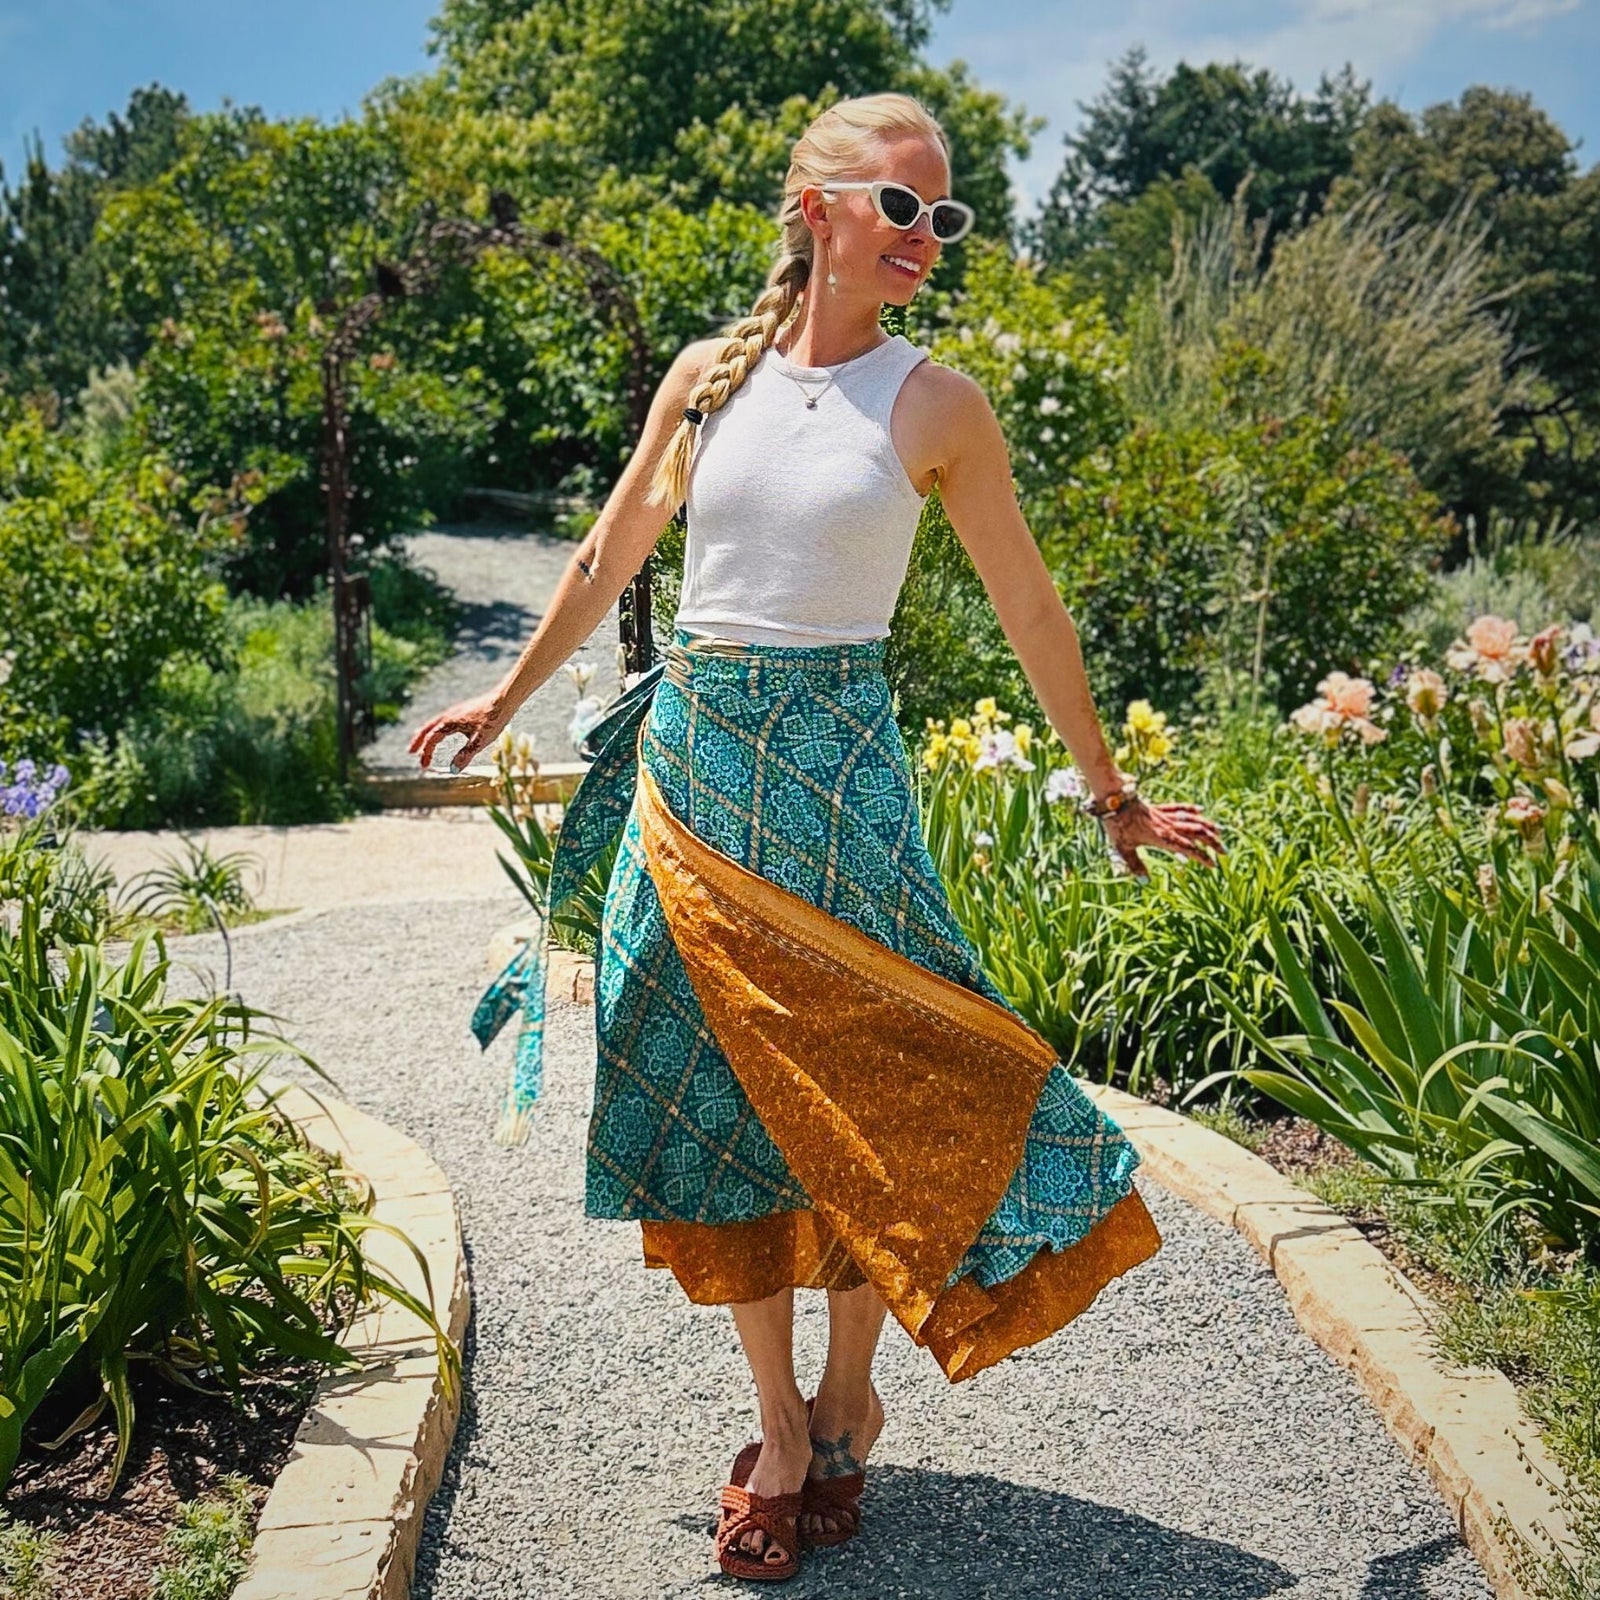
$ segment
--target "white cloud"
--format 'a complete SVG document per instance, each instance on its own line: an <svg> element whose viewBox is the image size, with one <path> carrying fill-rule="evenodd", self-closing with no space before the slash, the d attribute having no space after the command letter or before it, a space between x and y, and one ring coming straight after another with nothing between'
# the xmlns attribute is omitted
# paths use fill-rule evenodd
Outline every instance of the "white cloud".
<svg viewBox="0 0 1600 1600"><path fill-rule="evenodd" d="M1397 4L1394 0L1310 0L1305 12L1310 21L1338 23L1358 17L1378 14L1392 20L1396 13L1411 12L1419 21L1436 27L1454 21L1478 21L1488 28L1501 28L1533 24L1577 10L1580 0L1408 0Z"/></svg>

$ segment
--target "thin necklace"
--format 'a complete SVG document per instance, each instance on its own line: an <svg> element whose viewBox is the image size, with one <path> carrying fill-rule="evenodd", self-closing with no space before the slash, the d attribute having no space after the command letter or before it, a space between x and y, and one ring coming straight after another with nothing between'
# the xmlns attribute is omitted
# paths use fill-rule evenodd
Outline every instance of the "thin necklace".
<svg viewBox="0 0 1600 1600"><path fill-rule="evenodd" d="M835 364L826 383L814 392L808 391L804 383L792 372L788 370L788 357L780 350L776 352L784 364L777 369L791 380L801 390L806 408L814 410L820 397L835 381L839 373L845 367L855 363L890 341L885 340L845 362Z"/></svg>

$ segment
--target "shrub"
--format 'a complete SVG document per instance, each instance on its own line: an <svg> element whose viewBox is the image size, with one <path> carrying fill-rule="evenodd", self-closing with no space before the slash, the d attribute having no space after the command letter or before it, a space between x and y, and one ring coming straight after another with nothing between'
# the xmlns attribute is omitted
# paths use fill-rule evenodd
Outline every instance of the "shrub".
<svg viewBox="0 0 1600 1600"><path fill-rule="evenodd" d="M238 536L237 504L214 497L196 519L184 481L156 454L124 466L90 468L78 461L71 440L49 428L39 412L0 401L0 630L8 666L0 682L0 756L31 755L40 762L65 759L77 733L111 734L151 699L166 663L182 656L214 667L222 663L224 590L211 563Z"/></svg>
<svg viewBox="0 0 1600 1600"><path fill-rule="evenodd" d="M13 876L20 891L18 927L0 918L0 1487L9 1478L30 1420L48 1402L80 1428L111 1407L119 1436L112 1477L120 1473L134 1425L129 1360L151 1356L181 1371L209 1370L237 1397L243 1364L267 1352L344 1365L353 1360L330 1330L373 1295L393 1299L431 1322L447 1377L453 1381L457 1354L427 1306L364 1260L364 1232L383 1225L348 1200L338 1180L261 1093L259 1056L293 1054L315 1069L316 1063L280 1035L250 1036L262 1013L226 996L181 1001L166 994L169 957L159 934L139 934L123 962L110 961L97 941L57 945L41 912L49 851L22 849Z"/></svg>

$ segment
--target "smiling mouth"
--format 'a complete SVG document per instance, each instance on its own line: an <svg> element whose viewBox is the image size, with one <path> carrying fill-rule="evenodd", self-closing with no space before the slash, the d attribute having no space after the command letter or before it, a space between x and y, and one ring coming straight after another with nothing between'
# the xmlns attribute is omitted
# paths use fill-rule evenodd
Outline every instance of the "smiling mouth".
<svg viewBox="0 0 1600 1600"><path fill-rule="evenodd" d="M897 271L908 277L917 277L920 273L920 267L908 267L889 255L885 255L880 258Z"/></svg>

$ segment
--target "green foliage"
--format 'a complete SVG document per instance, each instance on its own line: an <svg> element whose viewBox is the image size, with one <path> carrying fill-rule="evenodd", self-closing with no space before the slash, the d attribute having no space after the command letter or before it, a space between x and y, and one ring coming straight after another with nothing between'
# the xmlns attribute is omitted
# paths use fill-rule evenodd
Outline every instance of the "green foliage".
<svg viewBox="0 0 1600 1600"><path fill-rule="evenodd" d="M176 156L177 142L189 112L184 98L153 85L133 92L125 118L113 113L102 127L87 120L65 140L67 161L52 170L40 145L30 148L17 185L0 187L0 373L9 374L20 390L49 390L62 400L76 393L95 368L137 359L144 346L143 329L122 314L105 286L111 258L96 242L97 223L109 198L123 189L152 181Z"/></svg>
<svg viewBox="0 0 1600 1600"><path fill-rule="evenodd" d="M1403 458L1375 443L1349 446L1338 410L1288 421L1245 414L1215 432L1165 433L1140 425L1100 456L1085 462L1034 522L1042 549L1075 620L1097 692L1113 707L1142 696L1176 708L1192 704L1208 676L1251 686L1259 702L1285 710L1304 699L1330 662L1358 663L1393 639L1399 618L1428 591L1426 564L1449 534L1432 497L1418 486ZM1241 386L1259 366L1259 358L1239 351L1229 373Z"/></svg>
<svg viewBox="0 0 1600 1600"><path fill-rule="evenodd" d="M240 915L254 909L254 899L243 883L243 869L252 859L244 852L230 852L216 857L204 843L186 837L183 841L185 861L164 853L161 866L151 868L124 883L124 903L131 914L175 920L179 932L192 932L212 924L223 925L225 911Z"/></svg>
<svg viewBox="0 0 1600 1600"><path fill-rule="evenodd" d="M158 455L103 469L83 466L66 437L48 427L37 409L6 407L0 398L0 638L10 658L10 674L0 685L0 758L26 752L44 763L67 755L73 734L113 731L151 701L166 665L180 658L216 666L221 660L224 592L211 567L237 534L233 507L217 498L195 518L184 480Z"/></svg>
<svg viewBox="0 0 1600 1600"><path fill-rule="evenodd" d="M62 1541L59 1535L17 1523L4 1511L0 1509L0 1600L54 1600L59 1592L56 1586L62 1576L59 1567Z"/></svg>
<svg viewBox="0 0 1600 1600"><path fill-rule="evenodd" d="M310 596L326 567L326 499L320 476L323 417L322 354L330 329L304 300L290 309L290 320L259 306L258 295L247 285L197 324L166 323L143 368L137 430L140 441L168 455L185 472L205 482L240 473L259 502L243 539L222 568L231 588L269 598ZM379 347L350 364L347 397L352 485L350 524L360 548L381 551L394 537L430 520L432 506L445 504L464 483L473 452L486 438L496 410L476 371L442 372L404 364L395 349Z"/></svg>
<svg viewBox="0 0 1600 1600"><path fill-rule="evenodd" d="M1470 197L1475 218L1488 234L1487 288L1498 295L1517 332L1517 347L1506 357L1512 373L1537 396L1505 417L1520 464L1517 477L1490 476L1470 485L1470 509L1481 528L1496 509L1519 518L1537 516L1553 505L1588 523L1600 516L1600 299L1600 166L1580 167L1576 146L1526 92L1477 84L1464 88L1457 102L1438 101L1415 115L1388 101L1376 107L1353 142L1352 171L1330 194L1330 207L1343 208L1380 184L1415 218L1437 224Z"/></svg>
<svg viewBox="0 0 1600 1600"><path fill-rule="evenodd" d="M312 822L347 814L349 803L338 786L331 612L325 600L302 606L237 599L226 607L226 662L220 671L187 657L174 658L161 672L148 703L120 729L115 760L109 752L89 757L105 774L92 820L96 826L136 827Z"/></svg>
<svg viewBox="0 0 1600 1600"><path fill-rule="evenodd" d="M223 567L230 586L270 598L308 596L326 563L322 364L335 313L366 290L373 260L401 249L411 225L409 197L395 152L376 127L362 124L271 123L255 111L228 111L195 119L186 129L181 158L153 184L117 195L108 206L101 233L116 262L114 290L127 315L155 336L143 368L135 432L140 445L159 449L196 481L225 483L246 474L260 503L243 542ZM443 361L426 318L403 309L387 315L349 366L348 429L352 459L351 525L360 543L373 550L420 523L458 491L498 412L477 370Z"/></svg>
<svg viewBox="0 0 1600 1600"><path fill-rule="evenodd" d="M83 460L91 467L103 466L115 457L132 421L137 402L137 373L125 360L101 369L92 369L87 383L78 396Z"/></svg>
<svg viewBox="0 0 1600 1600"><path fill-rule="evenodd" d="M1304 98L1266 70L1249 71L1242 63L1179 64L1163 79L1148 70L1146 49L1136 44L1112 68L1110 85L1089 105L1083 127L1068 140L1068 156L1029 239L1047 261L1058 266L1107 239L1116 218L1114 206L1135 202L1164 180L1199 180L1228 201L1249 181L1251 214L1266 218L1275 234L1318 211L1336 178L1351 169L1353 138L1367 116L1369 85L1356 80L1348 65L1333 79L1324 72L1313 95Z"/></svg>
<svg viewBox="0 0 1600 1600"><path fill-rule="evenodd" d="M1392 1183L1373 1167L1358 1162L1296 1174L1295 1180L1344 1215L1381 1215L1393 1241L1403 1248L1406 1268L1414 1261L1450 1284L1441 1297L1435 1280L1429 1290L1442 1301L1433 1326L1442 1356L1460 1365L1498 1368L1516 1384L1520 1408L1535 1421L1566 1476L1564 1486L1541 1482L1564 1511L1576 1548L1559 1552L1510 1528L1504 1529L1514 1568L1527 1594L1537 1600L1590 1600L1600 1579L1600 1271L1583 1261L1554 1255L1523 1218L1511 1217L1480 1234L1461 1227L1453 1209L1426 1203L1417 1190ZM1259 1125L1246 1124L1241 1142L1249 1144Z"/></svg>
<svg viewBox="0 0 1600 1600"><path fill-rule="evenodd" d="M248 1568L253 1502L251 1485L237 1473L224 1480L219 1494L180 1504L177 1523L166 1535L163 1545L177 1558L156 1571L150 1600L227 1600Z"/></svg>
<svg viewBox="0 0 1600 1600"><path fill-rule="evenodd" d="M497 853L497 858L508 877L542 923L548 923L552 939L561 946L592 956L598 951L604 903L615 858L621 846L620 835L609 842L557 916L549 921L548 890L557 836L541 819L534 793L538 783L538 763L525 736L519 741L506 734L496 741L493 751L497 774L496 799L489 807L490 817L512 847L512 859Z"/></svg>
<svg viewBox="0 0 1600 1600"><path fill-rule="evenodd" d="M1528 379L1506 369L1513 343L1493 291L1492 260L1477 219L1465 206L1436 222L1415 220L1383 190L1373 190L1281 241L1269 264L1262 264L1263 237L1249 225L1242 196L1228 209L1212 209L1182 228L1173 273L1141 291L1129 311L1131 354L1129 393L1134 412L1173 432L1222 424L1242 400L1250 411L1294 421L1305 416L1336 415L1342 441L1353 447L1376 439L1406 454L1422 483L1454 502L1486 475L1516 474L1522 453L1503 429L1503 416L1532 397ZM1238 351L1260 353L1254 371L1240 371Z"/></svg>
<svg viewBox="0 0 1600 1600"><path fill-rule="evenodd" d="M741 0L691 5L589 0L570 5L533 2L513 5L445 4L434 27L445 68L437 77L399 88L389 98L384 113L403 123L428 121L438 129L431 159L447 188L504 187L529 204L550 195L580 196L615 173L693 213L718 198L771 211L787 165L789 147L811 117L834 99L896 89L915 94L937 114L952 139L954 188L979 207L982 229L1006 237L1012 218L1004 161L1007 148L1024 154L1028 132L1041 125L970 82L963 66L938 72L917 58L932 12L948 0L812 0L782 9L753 7Z"/></svg>
<svg viewBox="0 0 1600 1600"><path fill-rule="evenodd" d="M225 996L183 1001L167 995L168 955L160 935L140 934L120 964L94 942L57 947L39 912L47 863L21 867L18 929L0 918L0 1486L10 1476L30 1420L48 1400L85 1427L110 1406L118 1428L114 1478L126 1457L134 1421L129 1361L145 1358L178 1373L208 1369L237 1397L243 1365L267 1351L338 1365L353 1360L329 1331L350 1308L376 1296L396 1301L431 1322L447 1379L454 1381L456 1353L428 1307L365 1260L360 1244L367 1230L387 1227L351 1204L319 1159L261 1093L259 1057L293 1055L320 1072L314 1061L280 1035L250 1036L265 1014Z"/></svg>
<svg viewBox="0 0 1600 1600"><path fill-rule="evenodd" d="M1249 1081L1345 1143L1394 1181L1428 1191L1462 1210L1480 1232L1514 1212L1525 1213L1548 1239L1566 1248L1600 1249L1600 932L1590 913L1600 886L1600 867L1573 872L1565 892L1552 895L1514 876L1504 842L1493 855L1498 881L1493 911L1479 905L1448 878L1416 880L1398 891L1373 881L1362 896L1375 939L1363 939L1320 894L1310 895L1321 935L1334 952L1354 1000L1326 1002L1277 919L1268 917L1272 946L1301 1031L1269 1038L1222 994L1221 1003L1275 1065L1242 1071Z"/></svg>
<svg viewBox="0 0 1600 1600"><path fill-rule="evenodd" d="M440 330L439 351L453 367L477 370L505 400L493 433L482 449L481 482L512 487L557 487L573 471L592 470L600 500L633 446L633 352L628 326L595 303L591 280L569 260L550 253L492 251L475 264L465 291L465 316ZM609 264L633 302L648 348L667 356L741 315L762 290L777 229L754 208L715 200L693 215L649 198L618 215L613 196L601 194L594 215L578 219L577 238ZM660 379L659 370L643 374L646 401ZM547 208L543 208L528 224L542 226Z"/></svg>

